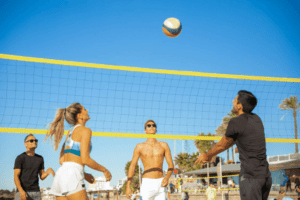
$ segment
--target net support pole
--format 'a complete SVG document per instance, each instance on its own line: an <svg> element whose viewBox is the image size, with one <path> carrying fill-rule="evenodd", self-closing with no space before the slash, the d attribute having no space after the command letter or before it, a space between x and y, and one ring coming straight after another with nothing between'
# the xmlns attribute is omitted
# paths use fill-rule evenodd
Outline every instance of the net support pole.
<svg viewBox="0 0 300 200"><path fill-rule="evenodd" d="M175 160L176 156L176 139L174 139L174 168L176 168L176 164Z"/></svg>
<svg viewBox="0 0 300 200"><path fill-rule="evenodd" d="M207 163L207 183L209 187L209 163Z"/></svg>

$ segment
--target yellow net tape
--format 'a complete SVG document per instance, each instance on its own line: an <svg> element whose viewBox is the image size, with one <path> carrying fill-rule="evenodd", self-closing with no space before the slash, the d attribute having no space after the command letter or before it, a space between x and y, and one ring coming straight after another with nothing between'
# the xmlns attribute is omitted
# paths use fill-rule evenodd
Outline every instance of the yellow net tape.
<svg viewBox="0 0 300 200"><path fill-rule="evenodd" d="M171 139L192 140L200 140L217 141L221 140L222 137L214 136L195 136L175 135L159 135L161 134L151 135L143 133L139 134L129 133L123 133L103 132L93 132L92 134L93 136L110 137L115 137L136 138L146 138L167 139ZM7 133L20 133L31 134L29 133L36 134L47 134L47 130L39 129L33 129L13 128L0 128L0 132ZM266 142L281 143L300 143L300 139L282 139L270 138L266 138ZM69 131L65 131L64 134L66 135Z"/></svg>
<svg viewBox="0 0 300 200"><path fill-rule="evenodd" d="M251 80L270 81L285 82L300 82L300 79L296 78L290 78L268 77L256 76L234 75L228 74L208 73L188 71L181 71L171 70L157 69L143 68L135 67L119 66L99 64L81 62L69 61L57 60L51 59L39 58L20 56L4 54L0 54L0 59L7 59L12 60L32 62L52 64L63 65L83 67L97 68L128 71L141 72L151 73L166 74L176 75L193 76L205 77L218 78L240 79Z"/></svg>

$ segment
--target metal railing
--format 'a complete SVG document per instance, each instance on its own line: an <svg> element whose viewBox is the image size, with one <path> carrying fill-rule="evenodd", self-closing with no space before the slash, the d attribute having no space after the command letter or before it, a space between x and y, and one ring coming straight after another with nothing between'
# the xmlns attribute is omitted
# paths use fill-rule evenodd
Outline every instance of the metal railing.
<svg viewBox="0 0 300 200"><path fill-rule="evenodd" d="M278 156L267 157L268 162L271 163L281 163L290 161L295 160L300 160L300 155L299 153L295 153L293 154L277 155Z"/></svg>

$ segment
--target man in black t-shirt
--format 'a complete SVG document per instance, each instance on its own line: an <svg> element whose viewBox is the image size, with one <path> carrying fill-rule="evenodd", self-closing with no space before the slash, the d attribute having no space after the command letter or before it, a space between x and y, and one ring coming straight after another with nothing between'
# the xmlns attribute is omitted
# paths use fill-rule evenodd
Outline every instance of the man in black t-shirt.
<svg viewBox="0 0 300 200"><path fill-rule="evenodd" d="M237 117L230 120L225 134L219 142L210 150L206 153L200 155L195 163L197 164L211 162L212 157L222 152L236 144L239 152L239 157L241 164L240 177L239 183L241 200L267 200L271 188L272 182L271 175L269 169L269 165L266 158L266 147L264 129L261 119L255 114L251 112L255 107L257 103L256 97L251 93L247 91L241 90L233 101L233 107L232 111L237 114Z"/></svg>
<svg viewBox="0 0 300 200"><path fill-rule="evenodd" d="M14 168L14 181L17 188L16 197L15 195L15 200L41 200L41 195L39 185L39 180L38 176L39 174L42 181L51 173L54 177L55 174L52 168L48 168L44 173L44 162L43 157L35 153L35 149L37 148L37 144L38 140L31 134L30 134L25 137L24 143L26 148L26 152L22 153L16 158Z"/></svg>

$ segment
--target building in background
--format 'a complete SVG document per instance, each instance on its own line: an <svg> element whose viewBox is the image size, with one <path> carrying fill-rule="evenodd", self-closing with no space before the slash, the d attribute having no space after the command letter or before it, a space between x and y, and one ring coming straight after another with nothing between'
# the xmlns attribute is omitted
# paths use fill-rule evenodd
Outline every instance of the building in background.
<svg viewBox="0 0 300 200"><path fill-rule="evenodd" d="M127 180L127 177L125 177L121 179L118 179L116 187L116 188L118 191L121 187L122 189L122 187Z"/></svg>

